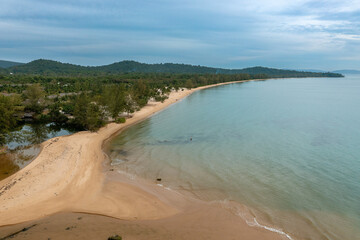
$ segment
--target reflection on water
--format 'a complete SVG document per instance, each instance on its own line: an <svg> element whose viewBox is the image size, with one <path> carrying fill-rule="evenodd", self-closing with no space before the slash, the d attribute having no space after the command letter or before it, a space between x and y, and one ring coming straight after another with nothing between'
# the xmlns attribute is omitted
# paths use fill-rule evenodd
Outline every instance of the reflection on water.
<svg viewBox="0 0 360 240"><path fill-rule="evenodd" d="M11 154L7 153L3 154L0 154L0 180L1 180L9 176L19 170L19 166L13 161L13 158Z"/></svg>
<svg viewBox="0 0 360 240"><path fill-rule="evenodd" d="M63 128L55 124L29 124L23 126L19 131L15 131L9 134L7 144L6 144L8 148L13 150L19 147L27 146L32 145L37 145L51 138L59 136L68 135L74 132Z"/></svg>
<svg viewBox="0 0 360 240"><path fill-rule="evenodd" d="M72 134L73 131L65 129L60 126L53 124L28 124L23 126L20 130L10 133L7 137L7 142L5 146L7 150L6 153L0 154L0 180L5 178L9 176L14 173L28 164L39 154L40 150L39 144L51 138L66 135Z"/></svg>

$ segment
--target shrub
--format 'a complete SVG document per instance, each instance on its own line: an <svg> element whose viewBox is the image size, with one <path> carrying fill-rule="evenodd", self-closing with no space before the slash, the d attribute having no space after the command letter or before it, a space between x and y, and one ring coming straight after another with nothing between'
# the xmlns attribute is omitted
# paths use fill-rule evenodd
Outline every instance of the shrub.
<svg viewBox="0 0 360 240"><path fill-rule="evenodd" d="M109 237L108 240L122 240L122 237L118 235L116 235Z"/></svg>
<svg viewBox="0 0 360 240"><path fill-rule="evenodd" d="M123 117L119 118L118 118L114 121L117 123L125 123L126 121L127 120Z"/></svg>
<svg viewBox="0 0 360 240"><path fill-rule="evenodd" d="M169 97L165 96L155 96L155 101L159 102L163 102Z"/></svg>

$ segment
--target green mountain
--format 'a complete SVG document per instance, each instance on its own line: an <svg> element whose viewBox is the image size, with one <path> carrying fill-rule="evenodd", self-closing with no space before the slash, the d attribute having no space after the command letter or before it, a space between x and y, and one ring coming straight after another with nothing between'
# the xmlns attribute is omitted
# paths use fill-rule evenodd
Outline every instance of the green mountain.
<svg viewBox="0 0 360 240"><path fill-rule="evenodd" d="M20 65L24 64L25 63L14 62L10 61L0 60L0 68L7 68Z"/></svg>
<svg viewBox="0 0 360 240"><path fill-rule="evenodd" d="M35 60L26 64L12 67L7 70L15 74L24 74L45 75L73 75L81 73L92 72L92 68L76 65L65 63L63 63L51 60L47 60L39 59L40 60Z"/></svg>
<svg viewBox="0 0 360 240"><path fill-rule="evenodd" d="M215 68L182 64L167 63L163 64L148 64L131 61L124 61L102 66L91 67L89 66L83 66L59 62L50 60L39 59L26 64L16 66L8 68L7 70L15 74L26 74L55 76L74 76L85 75L89 76L94 75L111 75L127 73L165 73L188 74L237 74L244 73L254 75L265 75L268 77L342 77L342 74L332 73L321 73L307 72L260 67L256 67L240 69L231 69Z"/></svg>

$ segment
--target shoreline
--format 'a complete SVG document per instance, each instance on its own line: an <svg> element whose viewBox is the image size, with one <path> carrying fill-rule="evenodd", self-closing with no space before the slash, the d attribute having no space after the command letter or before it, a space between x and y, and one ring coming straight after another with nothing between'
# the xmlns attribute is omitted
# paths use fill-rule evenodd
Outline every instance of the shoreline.
<svg viewBox="0 0 360 240"><path fill-rule="evenodd" d="M171 93L163 103L158 102L149 104L136 113L123 124L110 123L96 132L81 132L66 136L53 138L41 144L41 152L30 164L16 173L0 182L0 226L8 226L58 215L63 212L91 214L95 216L105 216L117 219L136 221L152 221L157 222L163 219L174 219L189 218L187 214L193 212L195 208L204 209L200 216L206 216L206 212L213 211L220 211L222 215L229 217L221 207L209 204L196 200L185 199L185 197L152 183L145 183L145 181L133 181L122 174L109 171L105 165L110 162L103 150L104 145L126 128L142 121L195 92L204 89L222 85L264 80L265 79L253 79L215 84ZM251 227L240 218L235 224L238 228L242 221L240 236L249 236L254 234L263 239L283 239L279 235L263 229Z"/></svg>

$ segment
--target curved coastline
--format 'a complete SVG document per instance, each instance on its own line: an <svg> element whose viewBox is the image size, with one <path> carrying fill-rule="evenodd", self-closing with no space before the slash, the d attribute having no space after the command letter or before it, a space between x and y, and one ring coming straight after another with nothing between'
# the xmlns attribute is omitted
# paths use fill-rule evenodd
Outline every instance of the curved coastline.
<svg viewBox="0 0 360 240"><path fill-rule="evenodd" d="M162 103L155 103L149 104L136 113L124 124L111 123L94 133L90 132L80 132L72 135L53 138L41 144L41 152L30 164L16 173L0 182L0 226L12 225L35 220L63 212L82 213L105 216L125 220L150 220L173 219L183 218L188 219L188 214L193 213L195 209L201 209L199 214L202 216L211 209L223 220L228 216L220 206L216 206L195 200L186 199L178 194L141 179L133 180L124 175L109 170L104 164L108 158L103 151L103 144L126 128L147 118L196 91L221 85L262 80L258 79L222 83L200 87L194 89L174 92ZM245 221L240 219L234 223L239 230L238 234L246 239L252 239L256 236L265 239L283 239L279 235L260 228L254 228L247 225Z"/></svg>

